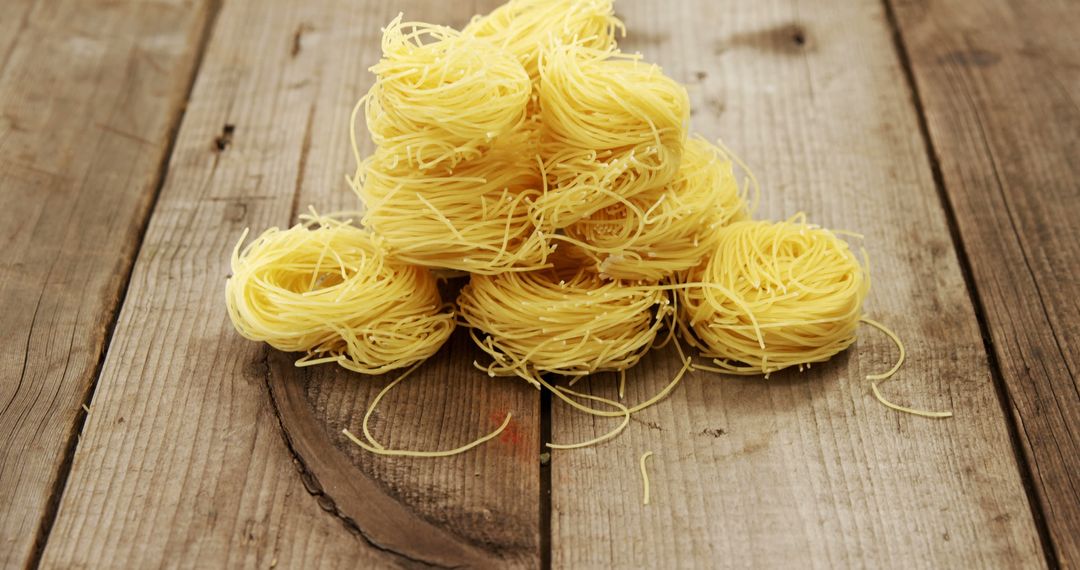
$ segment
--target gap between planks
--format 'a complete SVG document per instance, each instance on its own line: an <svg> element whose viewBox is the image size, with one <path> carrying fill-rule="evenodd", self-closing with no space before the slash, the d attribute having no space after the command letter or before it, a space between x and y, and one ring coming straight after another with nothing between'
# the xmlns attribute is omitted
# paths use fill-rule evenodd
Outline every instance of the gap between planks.
<svg viewBox="0 0 1080 570"><path fill-rule="evenodd" d="M540 513L540 570L550 570L552 561L552 463L555 459L555 455L546 445L552 441L552 394L546 390L542 390L540 396L540 431L539 454L548 453L548 462L541 462L540 471L539 499Z"/></svg>
<svg viewBox="0 0 1080 570"><path fill-rule="evenodd" d="M882 0L883 6L895 49L910 96L917 120L920 136L925 146L934 183L969 299L973 307L997 398L1007 425L1010 444L1020 470L1020 474L1043 552L1050 568L1060 567L1052 541L1047 520L1035 487L1035 474L1021 444L1018 423L992 340L985 309L979 296L971 262L966 250L953 205L946 189L938 151L929 130L924 103L915 77L909 52L893 6L895 0Z"/></svg>
<svg viewBox="0 0 1080 570"><path fill-rule="evenodd" d="M136 256L134 255L124 271L124 279L106 328L103 342L95 364L91 381L82 399L82 413L78 415L67 442L58 472L35 536L33 548L25 568L36 569L40 566L46 546L58 513L59 505L66 489L75 453L81 441L81 435L92 407L93 399L119 318L121 308L126 302ZM141 250L150 219L154 212L168 173L168 169L181 125L211 37L223 0L209 0L201 32L197 42L195 61L186 83L183 100L169 127L165 151L157 168L157 177L154 183L149 206L139 228L133 251L137 254Z"/></svg>

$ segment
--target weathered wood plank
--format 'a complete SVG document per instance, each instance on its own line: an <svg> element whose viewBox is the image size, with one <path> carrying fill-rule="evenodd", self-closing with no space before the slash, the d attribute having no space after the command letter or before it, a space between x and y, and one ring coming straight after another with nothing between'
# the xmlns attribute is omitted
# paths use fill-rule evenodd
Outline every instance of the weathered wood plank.
<svg viewBox="0 0 1080 570"><path fill-rule="evenodd" d="M238 337L227 321L222 294L230 250L243 228L290 224L297 208L312 203L325 210L358 205L343 181L353 166L346 133L348 112L372 80L366 69L378 58L380 26L403 9L413 18L447 21L443 2L414 0L402 4L334 0L320 3L272 2L227 2L219 16L170 163L168 175L137 262L53 532L42 563L47 567L153 567L165 565L242 567L346 567L412 564L399 536L387 543L333 515L345 516L325 479L305 490L266 389L276 375L293 382L356 382L366 397L386 381L343 375L334 370L297 372L288 365L291 359ZM506 459L507 452L495 448L461 459L471 464L468 481L453 462L400 461L392 464L363 458L374 479L420 517L442 524L440 509L469 505L473 495L491 499L491 487L471 473L487 470L486 462ZM428 407L417 426L381 419L375 426L395 444L432 446L468 439L489 428L487 414L477 419L459 409L454 385L437 386L434 370L405 385L385 403L389 407L415 396ZM490 385L481 401L520 409L526 422L536 397L514 385ZM445 525L445 531L478 542L469 524L499 524L478 513ZM431 500L420 481L433 480L465 496ZM509 501L539 513L535 482ZM539 557L528 543L505 559L525 565ZM535 479L536 467L516 473L500 466L490 471ZM357 397L352 411L355 430L367 398ZM458 25L478 6L459 6ZM429 562L454 562L438 553Z"/></svg>
<svg viewBox="0 0 1080 570"><path fill-rule="evenodd" d="M552 460L554 567L648 566L707 567L1039 567L1045 562L975 318L954 251L883 7L876 1L816 3L812 9L793 0L741 3L690 1L674 4L624 0L618 4L631 33L623 45L640 49L689 87L697 112L693 124L706 135L721 136L754 167L765 192L761 216L780 218L805 209L814 222L864 233L875 279L868 304L870 314L893 326L909 347L909 361L885 392L894 399L932 409L953 409L957 417L943 422L897 414L874 401L864 375L887 368L896 355L888 340L871 330L862 330L857 347L828 364L804 373L775 374L769 381L693 375L666 401L643 414L620 439L586 451L556 453ZM627 401L639 402L662 387L678 367L671 353L652 355L629 377ZM553 410L553 439L560 442L581 441L609 430L612 423L579 414L556 403ZM652 449L653 503L643 508L637 459ZM595 378L590 388L610 397L615 393L614 379Z"/></svg>
<svg viewBox="0 0 1080 570"><path fill-rule="evenodd" d="M1075 38L1080 22L1080 5L1071 2L993 1L976 3L895 1L897 25L907 51L944 183L974 279L1024 453L1034 475L1034 487L1048 527L1054 553L1063 567L1080 566L1080 400L1080 307L1076 300L1080 294L1080 162L1080 45Z"/></svg>
<svg viewBox="0 0 1080 570"><path fill-rule="evenodd" d="M96 1L31 2L18 0L4 3L0 20L0 313L3 317L0 351L0 567L20 567L34 561L50 525L84 412L81 406L90 391L151 204L160 181L162 165L191 82L209 10L205 0L145 4Z"/></svg>

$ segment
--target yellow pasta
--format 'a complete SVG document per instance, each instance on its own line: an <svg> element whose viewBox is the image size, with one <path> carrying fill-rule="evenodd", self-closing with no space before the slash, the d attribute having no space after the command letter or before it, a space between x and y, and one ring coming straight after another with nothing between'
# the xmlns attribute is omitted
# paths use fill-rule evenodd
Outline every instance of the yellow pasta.
<svg viewBox="0 0 1080 570"><path fill-rule="evenodd" d="M365 374L378 374L419 363L435 353L453 331L455 323L452 306L441 302L435 279L423 268L386 260L381 241L347 221L313 214L301 217L301 222L287 230L271 228L244 247L243 236L232 253L232 274L226 284L227 311L236 330L247 339L266 342L279 350L307 353L297 361L298 367L333 361L345 368Z"/></svg>
<svg viewBox="0 0 1080 570"><path fill-rule="evenodd" d="M509 424L512 417L512 413L507 413L503 421L497 429L471 442L450 450L439 450L435 451L421 450L388 449L374 438L369 428L369 420L381 400L391 389L404 380L419 367L418 363L386 385L376 396L369 405L362 422L362 433L367 441L362 441L346 428L341 431L349 440L366 451L379 455L390 456L431 458L452 456L465 452L493 439L503 432Z"/></svg>
<svg viewBox="0 0 1080 570"><path fill-rule="evenodd" d="M492 376L517 375L535 384L537 375L547 373L577 376L602 371L616 371L631 368L651 346L665 316L671 311L667 293L659 289L627 282L604 280L590 270L567 263L563 266L524 273L506 273L494 276L474 275L458 297L459 315L470 326L473 339L494 360L484 368Z"/></svg>
<svg viewBox="0 0 1080 570"><path fill-rule="evenodd" d="M577 43L589 47L602 50L613 49L616 44L616 34L621 31L625 36L625 27L614 15L613 0L512 0L484 16L475 16L462 33L489 40L514 55L534 80L539 78L537 64L540 51L544 46L555 44Z"/></svg>
<svg viewBox="0 0 1080 570"><path fill-rule="evenodd" d="M568 44L552 46L542 52L539 67L540 79L539 94L543 138L541 148L549 191L534 204L533 215L539 227L563 228L621 200L664 187L676 176L683 150L690 103L685 88L663 75L659 67L641 62L640 57Z"/></svg>
<svg viewBox="0 0 1080 570"><path fill-rule="evenodd" d="M656 281L694 266L704 257L714 250L719 236L718 229L731 222L748 218L750 207L747 203L749 184L741 187L736 179L732 163L723 150L701 138L688 139L676 179L663 188L632 197L600 210L566 228L565 235L553 238L572 242L586 254L602 276L618 279Z"/></svg>
<svg viewBox="0 0 1080 570"><path fill-rule="evenodd" d="M646 463L649 458L653 455L653 451L647 451L639 458L639 466L642 478L643 488L643 494L642 505L650 505L650 482Z"/></svg>
<svg viewBox="0 0 1080 570"><path fill-rule="evenodd" d="M559 387L555 387L555 391L561 399L567 400L569 396L595 401L602 403L617 409L623 416L623 421L612 430L600 436L582 442L571 444L546 443L547 448L563 450L583 448L598 444L611 439L620 434L630 423L631 413L626 406L618 402L597 396L576 392L567 388Z"/></svg>
<svg viewBox="0 0 1080 570"><path fill-rule="evenodd" d="M445 27L415 22L403 22L400 14L384 29L382 43L383 58L370 69L376 76L376 82L363 100L368 128L376 145L392 152L385 155L421 170L477 158L498 138L519 130L526 120L526 108L532 94L532 84L528 74L515 57L492 43Z"/></svg>
<svg viewBox="0 0 1080 570"><path fill-rule="evenodd" d="M483 159L463 162L446 171L436 169L420 172L403 162L394 164L383 148L362 163L351 183L366 206L364 224L384 239L390 254L398 260L425 266L488 274L510 271L523 271L545 267L551 246L543 234L534 226L528 208L543 192L538 159L528 143L515 140L515 144L488 150Z"/></svg>
<svg viewBox="0 0 1080 570"><path fill-rule="evenodd" d="M713 360L720 371L733 374L766 374L789 367L824 361L852 344L862 312L862 304L869 288L869 274L845 242L828 230L806 223L804 214L782 222L740 221L721 229L714 250L702 264L684 273L683 280L689 283L703 283L709 286L691 286L680 289L681 329L686 339Z"/></svg>
<svg viewBox="0 0 1080 570"><path fill-rule="evenodd" d="M376 82L353 110L350 137L358 169L347 180L365 206L359 227L343 215L305 215L292 229L271 228L245 246L246 231L233 252L226 292L228 315L239 334L286 351L304 353L297 366L331 363L368 375L407 369L378 393L363 416L361 438L344 429L345 437L374 454L414 457L446 457L473 449L508 429L510 412L498 428L465 445L445 450L389 449L374 438L368 422L382 398L439 349L459 323L469 327L472 339L492 360L474 364L491 376L518 376L584 413L622 421L609 432L578 443L547 443L560 451L601 444L625 430L632 415L666 398L686 375L698 369L739 375L764 374L825 361L854 344L860 322L880 329L898 345L899 359L887 373L868 375L874 397L893 410L931 417L948 417L951 412L929 412L890 403L878 388L900 368L907 353L897 334L862 314L870 283L868 267L836 233L808 223L802 213L783 222L753 221L758 186L749 171L721 147L698 137L687 138L689 99L686 89L638 56L618 52L616 36L625 30L609 0L512 0L485 16L475 17L463 30L395 18L383 29L381 60L371 68ZM618 398L624 398L627 373L648 351L674 340L681 368L660 392L633 406L557 385L552 375L571 376L569 384L596 372L618 372ZM431 270L470 274L455 306L442 301ZM377 151L362 159L355 125L361 110ZM650 504L649 451L639 458L644 504ZM713 364L694 364L678 339L684 338ZM736 166L748 177L740 183Z"/></svg>

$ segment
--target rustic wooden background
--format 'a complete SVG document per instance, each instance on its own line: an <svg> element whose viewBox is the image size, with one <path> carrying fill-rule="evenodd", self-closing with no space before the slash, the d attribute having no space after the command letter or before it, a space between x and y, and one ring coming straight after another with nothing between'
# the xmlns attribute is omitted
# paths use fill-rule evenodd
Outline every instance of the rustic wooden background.
<svg viewBox="0 0 1080 570"><path fill-rule="evenodd" d="M242 228L290 224L300 207L356 207L342 179L353 167L347 144L347 113L372 80L366 69L378 59L379 27L395 15L458 26L497 1L339 0L6 0L0 13L0 523L0 565L11 568L471 566L544 567L1077 567L1080 563L1080 231L1080 3L1064 0L689 0L616 2L630 32L622 46L641 52L689 87L696 131L723 139L751 165L763 184L762 214L779 218L803 209L817 222L864 233L874 267L869 313L895 327L909 345L909 362L886 393L897 400L956 411L952 420L936 421L896 414L876 404L863 377L895 358L888 340L868 330L850 352L806 374L780 374L766 382L695 376L613 442L540 460L541 441L576 441L605 432L610 424L555 405L519 382L489 379L468 367L473 351L460 336L415 379L394 392L373 424L394 445L445 447L488 431L508 409L516 413L510 434L469 454L445 460L379 459L342 444L339 429L357 426L362 408L387 379L358 378L334 369L296 371L290 358L239 338L229 326L222 301L228 254ZM659 388L676 366L669 353L650 355L628 380L628 399L639 400ZM641 506L637 457L652 449L653 505ZM602 375L588 381L590 389L611 395L615 383Z"/></svg>

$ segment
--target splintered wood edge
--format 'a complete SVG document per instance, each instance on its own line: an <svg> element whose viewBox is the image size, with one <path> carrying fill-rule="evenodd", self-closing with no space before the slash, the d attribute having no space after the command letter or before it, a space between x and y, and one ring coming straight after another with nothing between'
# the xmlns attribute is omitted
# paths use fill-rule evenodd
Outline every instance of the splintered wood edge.
<svg viewBox="0 0 1080 570"><path fill-rule="evenodd" d="M329 501L319 500L320 506L334 514L376 548L422 563L445 567L496 567L503 563L501 559L426 521L381 489L379 485L355 466L345 454L333 444L314 415L306 399L303 378L292 366L274 366L268 353L266 357L267 372L266 380L271 402L280 424L283 436L300 469L304 484L313 495L323 497Z"/></svg>

